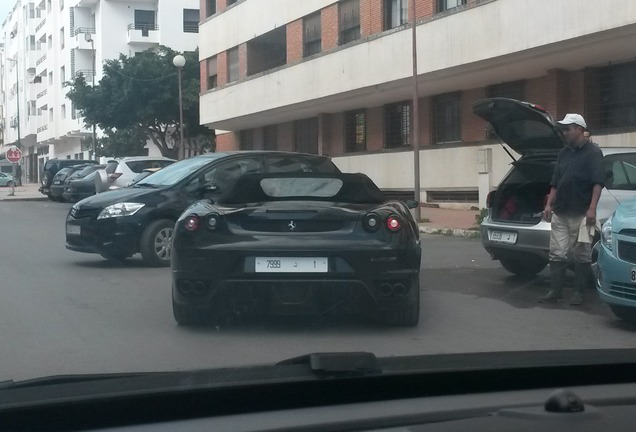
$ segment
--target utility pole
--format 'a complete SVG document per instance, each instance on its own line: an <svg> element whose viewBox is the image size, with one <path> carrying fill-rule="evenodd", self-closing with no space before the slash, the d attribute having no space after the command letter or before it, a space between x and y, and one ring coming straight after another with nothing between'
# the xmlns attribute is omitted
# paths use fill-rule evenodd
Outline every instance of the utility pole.
<svg viewBox="0 0 636 432"><path fill-rule="evenodd" d="M413 77L413 99L412 103L413 107L413 141L414 163L414 185L415 199L417 202L417 206L415 209L415 220L419 223L421 219L420 194L420 162L419 141L420 137L419 116L419 96L418 79L417 56L416 9L416 0L410 0L410 6L412 17L411 23L412 27L412 55Z"/></svg>

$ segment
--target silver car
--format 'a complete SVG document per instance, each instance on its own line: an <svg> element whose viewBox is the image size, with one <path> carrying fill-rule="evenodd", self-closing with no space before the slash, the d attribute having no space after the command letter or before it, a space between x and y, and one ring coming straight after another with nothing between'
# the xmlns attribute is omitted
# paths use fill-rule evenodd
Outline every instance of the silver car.
<svg viewBox="0 0 636 432"><path fill-rule="evenodd" d="M549 192L555 162L563 146L563 142L551 116L540 106L511 99L493 98L477 102L473 107L474 113L489 122L493 130L505 144L521 155L519 159L512 162L512 167L495 190L488 195L488 211L480 226L482 244L493 259L499 260L505 269L516 275L531 276L541 271L548 263L550 232L550 223L543 219L542 214ZM620 148L603 148L606 183L601 195L597 209L597 233L593 242L598 242L601 225L624 199L636 198L636 148ZM593 253L594 262L597 256Z"/></svg>
<svg viewBox="0 0 636 432"><path fill-rule="evenodd" d="M96 192L99 193L109 190L118 189L124 187L145 169L152 168L162 168L176 162L172 158L161 157L135 156L137 157L126 157L108 161L105 169L99 170L96 179Z"/></svg>

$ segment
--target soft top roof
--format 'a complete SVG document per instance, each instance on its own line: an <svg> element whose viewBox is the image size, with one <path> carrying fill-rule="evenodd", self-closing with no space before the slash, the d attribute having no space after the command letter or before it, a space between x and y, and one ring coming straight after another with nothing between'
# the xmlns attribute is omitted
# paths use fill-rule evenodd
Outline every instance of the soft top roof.
<svg viewBox="0 0 636 432"><path fill-rule="evenodd" d="M246 174L240 177L231 189L216 201L220 204L239 204L274 201L286 201L303 200L336 202L354 204L379 204L386 201L383 193L373 182L370 178L363 174L323 173L262 173L260 174ZM317 184L324 183L325 179L341 180L342 185L334 195L328 196L303 195L285 196L273 196L264 190L261 181L267 179L282 179L287 183L296 181L305 183L310 179L315 179Z"/></svg>

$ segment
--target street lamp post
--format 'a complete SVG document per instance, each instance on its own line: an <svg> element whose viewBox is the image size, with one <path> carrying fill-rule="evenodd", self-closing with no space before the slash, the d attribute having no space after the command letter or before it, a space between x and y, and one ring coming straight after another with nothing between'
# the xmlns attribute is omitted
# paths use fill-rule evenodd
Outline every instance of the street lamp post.
<svg viewBox="0 0 636 432"><path fill-rule="evenodd" d="M421 219L420 194L420 152L419 141L420 137L419 118L419 99L418 80L417 57L417 41L416 26L417 22L416 7L416 0L411 0L412 28L412 39L413 93L413 122L414 126L413 131L414 170L414 188L417 205L415 209L415 217L418 224Z"/></svg>
<svg viewBox="0 0 636 432"><path fill-rule="evenodd" d="M90 33L85 33L85 40L91 43L92 55L92 83L93 91L95 86L96 64L96 54L94 46L94 40ZM97 151L98 148L96 134L96 126L94 121L92 126L93 146L93 154L96 160L98 156Z"/></svg>
<svg viewBox="0 0 636 432"><path fill-rule="evenodd" d="M18 59L13 59L7 58L7 60L12 62L15 64L16 74L16 106L17 138L17 148L21 149L20 119L19 89L19 76ZM15 192L15 184L17 180L17 164L13 164L13 176L14 180L13 182L12 191L8 196L14 196Z"/></svg>
<svg viewBox="0 0 636 432"><path fill-rule="evenodd" d="M173 64L178 70L178 78L179 100L180 122L180 140L179 159L185 159L184 133L183 116L182 79L182 69L186 63L186 58L182 55L176 55L173 59Z"/></svg>

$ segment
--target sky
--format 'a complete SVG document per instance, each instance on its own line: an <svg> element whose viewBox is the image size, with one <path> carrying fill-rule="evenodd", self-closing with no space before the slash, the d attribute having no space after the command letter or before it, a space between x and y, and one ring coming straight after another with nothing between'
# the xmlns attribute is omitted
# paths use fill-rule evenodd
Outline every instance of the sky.
<svg viewBox="0 0 636 432"><path fill-rule="evenodd" d="M13 7L15 4L16 0L0 0L0 26L7 16L9 12Z"/></svg>

